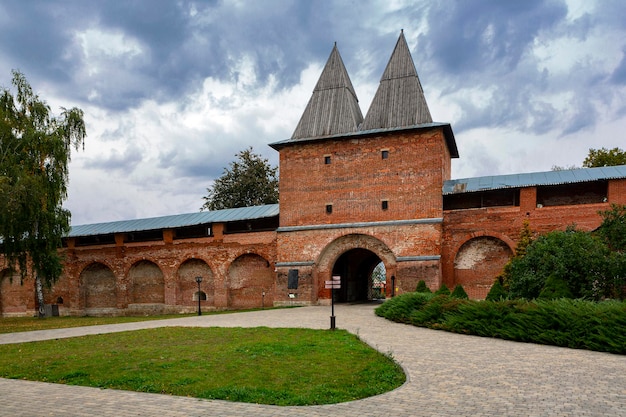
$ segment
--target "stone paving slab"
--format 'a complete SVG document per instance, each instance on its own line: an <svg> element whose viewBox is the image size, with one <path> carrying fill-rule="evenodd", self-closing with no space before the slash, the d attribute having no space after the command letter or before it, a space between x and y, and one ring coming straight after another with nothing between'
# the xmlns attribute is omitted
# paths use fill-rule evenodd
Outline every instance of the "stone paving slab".
<svg viewBox="0 0 626 417"><path fill-rule="evenodd" d="M347 329L381 352L390 354L404 367L408 377L407 383L392 392L362 400L334 405L302 407L282 407L190 398L24 381L0 379L0 416L256 416L294 417L299 416L339 416L356 417L393 416L626 416L626 356L460 335L392 323L373 315L374 304L334 306L338 328ZM328 329L330 307L315 306L290 309L183 318L168 320L0 335L0 344L168 326L273 327L302 327Z"/></svg>

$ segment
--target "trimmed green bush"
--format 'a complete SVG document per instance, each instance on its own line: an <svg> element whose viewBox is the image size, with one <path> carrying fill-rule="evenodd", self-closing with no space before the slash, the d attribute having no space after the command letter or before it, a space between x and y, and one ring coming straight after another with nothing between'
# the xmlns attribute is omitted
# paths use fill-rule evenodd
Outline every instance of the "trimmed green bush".
<svg viewBox="0 0 626 417"><path fill-rule="evenodd" d="M420 280L417 285L415 292L420 293L429 293L433 292L431 290L426 284L424 280Z"/></svg>
<svg viewBox="0 0 626 417"><path fill-rule="evenodd" d="M459 333L499 338L523 342L537 343L615 353L626 354L626 302L612 301L598 302L568 299L528 301L524 300L478 301L457 299L444 295L420 294L415 293L400 296L387 301L376 310L376 314L385 318L424 327L446 330ZM397 302L402 308L394 306Z"/></svg>
<svg viewBox="0 0 626 417"><path fill-rule="evenodd" d="M467 294L463 288L459 283L458 285L456 285L451 294L450 293L451 298L463 299L467 299L469 298Z"/></svg>
<svg viewBox="0 0 626 417"><path fill-rule="evenodd" d="M506 291L499 280L496 280L492 286L489 292L486 297L487 302L488 301L495 301L504 300L508 298L508 295Z"/></svg>
<svg viewBox="0 0 626 417"><path fill-rule="evenodd" d="M421 309L434 295L427 293L405 293L389 299L375 310L378 316L384 317L390 320L403 323L410 323L410 317L413 311Z"/></svg>
<svg viewBox="0 0 626 417"><path fill-rule="evenodd" d="M445 283L442 283L441 287L434 293L437 295L449 295L450 293L450 291L448 287L447 287Z"/></svg>

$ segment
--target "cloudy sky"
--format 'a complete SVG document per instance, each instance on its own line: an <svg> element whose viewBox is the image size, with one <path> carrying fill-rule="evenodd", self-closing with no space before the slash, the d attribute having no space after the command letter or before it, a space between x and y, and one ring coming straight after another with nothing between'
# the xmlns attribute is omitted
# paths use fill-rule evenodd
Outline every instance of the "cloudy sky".
<svg viewBox="0 0 626 417"><path fill-rule="evenodd" d="M67 206L72 212L74 225L199 211L207 189L239 151L251 146L273 164L278 164L278 154L266 144L290 138L336 41L365 115L401 29L405 33L434 120L452 124L461 157L453 161L453 178L550 170L552 166L580 166L590 147L626 148L626 7L622 0L509 0L453 0L307 1L303 0L223 1L149 0L140 1L0 0L0 87L11 87L11 69L21 70L37 92L58 115L60 107L78 107L84 110L88 133L84 151L73 152Z"/></svg>

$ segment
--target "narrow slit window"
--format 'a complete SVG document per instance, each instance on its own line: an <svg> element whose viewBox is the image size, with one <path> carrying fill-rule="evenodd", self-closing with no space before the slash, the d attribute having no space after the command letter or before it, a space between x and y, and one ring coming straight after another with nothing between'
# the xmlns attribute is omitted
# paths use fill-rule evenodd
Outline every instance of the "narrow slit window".
<svg viewBox="0 0 626 417"><path fill-rule="evenodd" d="M324 163L327 165L331 163L331 156L329 155L325 155L324 158Z"/></svg>
<svg viewBox="0 0 626 417"><path fill-rule="evenodd" d="M388 159L389 155L389 150L383 150L382 149L381 154L382 159Z"/></svg>
<svg viewBox="0 0 626 417"><path fill-rule="evenodd" d="M327 204L325 209L327 214L331 214L332 212L332 204Z"/></svg>
<svg viewBox="0 0 626 417"><path fill-rule="evenodd" d="M388 200L383 200L381 205L382 209L383 210L387 210L388 208Z"/></svg>

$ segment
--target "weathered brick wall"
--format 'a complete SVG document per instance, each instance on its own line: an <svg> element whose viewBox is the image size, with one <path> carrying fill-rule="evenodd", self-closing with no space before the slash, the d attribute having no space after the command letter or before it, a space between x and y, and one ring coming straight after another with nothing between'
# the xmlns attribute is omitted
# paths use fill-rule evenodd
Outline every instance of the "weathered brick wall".
<svg viewBox="0 0 626 417"><path fill-rule="evenodd" d="M388 278L395 275L398 292L413 291L418 281L422 278L434 287L439 287L441 280L441 273L438 259L432 259L440 254L441 246L440 239L442 226L440 222L434 221L429 223L393 224L377 226L298 230L278 233L277 242L278 252L277 265L288 264L283 267L278 266L278 295L283 294L287 297L287 279L288 269L299 268L304 286L298 290L298 299L308 299L312 302L330 298L330 292L324 290L324 281L331 279L333 266L341 254L355 248L362 248L370 251L384 262ZM280 298L280 302L289 302L288 298ZM388 293L392 291L388 280ZM305 267L293 266L305 264Z"/></svg>
<svg viewBox="0 0 626 417"><path fill-rule="evenodd" d="M286 226L364 222L441 217L442 206L441 189L444 179L449 179L450 163L441 127L429 130L405 131L392 134L352 137L293 145L280 150L280 193L281 203L280 226ZM332 214L326 214L325 206L332 203ZM382 200L388 200L388 209L382 210ZM382 150L388 150L388 159L382 159ZM330 157L330 164L325 164L325 156Z"/></svg>
<svg viewBox="0 0 626 417"><path fill-rule="evenodd" d="M273 304L275 284L274 271L269 261L255 254L247 254L239 257L231 263L229 268L228 291L228 307L233 308L239 308L262 307Z"/></svg>
<svg viewBox="0 0 626 417"><path fill-rule="evenodd" d="M276 232L256 232L215 236L211 238L159 241L123 244L120 238L117 245L74 247L65 249L66 260L62 277L46 294L46 303L54 304L62 297L61 314L68 315L97 314L135 314L193 312L197 309L197 289L196 276L202 276L201 289L208 297L201 301L202 309L246 308L259 307L273 297L273 266L276 255ZM232 302L234 294L243 290L231 282L240 280L241 273L248 275L246 285L251 288L267 288L266 297L235 296L236 302ZM265 274L254 272L261 263Z"/></svg>
<svg viewBox="0 0 626 417"><path fill-rule="evenodd" d="M469 297L473 299L484 299L487 295L494 281L494 277L501 273L504 266L512 255L514 253L505 242L497 238L486 236L478 236L464 243L461 247L456 255L454 262L454 285L462 285Z"/></svg>
<svg viewBox="0 0 626 417"><path fill-rule="evenodd" d="M600 203L539 207L536 187L520 189L520 207L496 207L442 211L441 186L450 174L450 161L441 130L436 129L300 144L281 150L281 210L279 231L224 234L223 224L214 224L212 237L176 240L171 230L164 230L162 241L126 243L123 234L116 235L114 245L77 246L71 238L62 253L65 257L64 273L58 282L44 294L46 304L58 304L61 315L106 314L139 314L194 312L197 307L197 276L203 276L201 287L207 298L200 302L203 309L246 308L276 305L328 303L331 291L324 289L324 281L331 278L334 265L344 253L357 248L369 251L384 263L387 271L387 294L413 291L420 279L435 291L443 283L451 288L460 283L471 298L484 298L494 279L513 252L523 222L526 218L537 235L574 224L582 230L593 230L602 223L598 211L609 209L611 203L626 204L626 180L609 180L607 190L607 202ZM0 271L0 314L5 315L34 315L36 306L33 279L27 278L23 284L6 270ZM287 289L290 269L298 269L298 289ZM326 215L324 206L329 203L333 205L333 212ZM390 151L387 160L381 157L382 150ZM331 156L331 164L324 164L324 155ZM382 199L390 204L385 211L381 206ZM394 276L395 288L390 283Z"/></svg>
<svg viewBox="0 0 626 417"><path fill-rule="evenodd" d="M608 191L608 201L617 204L626 204L626 179L622 179L620 180L613 180L609 182Z"/></svg>
<svg viewBox="0 0 626 417"><path fill-rule="evenodd" d="M537 207L535 186L520 190L520 207L498 207L444 211L442 261L443 282L451 288L460 282L465 287L468 283L471 291L476 298L483 298L488 291L487 283L493 281L514 250L524 220L528 219L531 230L537 235L556 230L563 230L571 224L580 229L590 231L598 227L602 220L598 212L609 209L612 202L622 204L625 200L626 180L609 181L609 194L607 203L552 206L554 207ZM455 262L460 262L459 254L463 255L463 245L481 237L497 238L499 249L490 254L485 253L486 264L478 268L455 267Z"/></svg>
<svg viewBox="0 0 626 417"><path fill-rule="evenodd" d="M313 302L327 302L331 293L324 289L324 281L331 278L333 265L341 254L355 248L369 249L385 263L388 280L394 275L397 292L412 291L420 278L437 288L442 280L438 258L441 250L442 185L450 176L450 156L441 127L344 138L291 145L280 150L280 189L281 203L280 226L277 243L277 258L278 268L279 302L289 302L286 286L288 271L300 265L303 287L293 296ZM341 224L341 228L333 229L299 228L283 231L288 227L324 225ZM332 213L326 213L326 205L332 205ZM376 222L391 222L388 224L370 224ZM383 209L382 201L387 201L387 207ZM388 281L388 293L393 290Z"/></svg>
<svg viewBox="0 0 626 417"><path fill-rule="evenodd" d="M0 270L0 312L0 316L4 315L8 317L14 316L35 315L36 309L34 290L34 280L28 276L22 283L19 273L12 273L8 269ZM2 265L1 258L0 265Z"/></svg>

